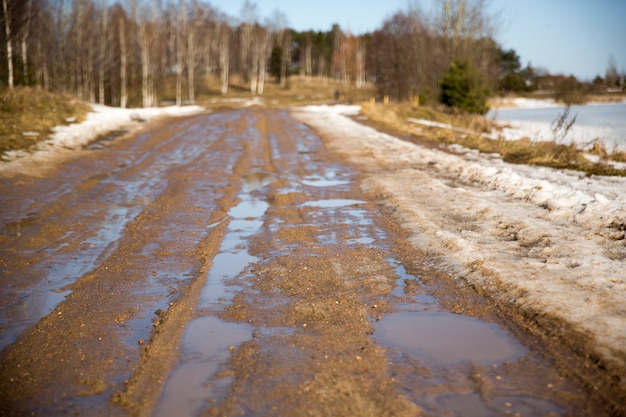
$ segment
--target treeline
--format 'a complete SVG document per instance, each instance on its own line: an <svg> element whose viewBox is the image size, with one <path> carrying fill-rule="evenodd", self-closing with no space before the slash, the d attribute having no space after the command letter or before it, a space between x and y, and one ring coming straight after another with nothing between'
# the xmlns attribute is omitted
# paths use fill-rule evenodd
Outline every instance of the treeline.
<svg viewBox="0 0 626 417"><path fill-rule="evenodd" d="M26 85L73 93L88 101L117 106L153 106L165 99L174 99L178 103L195 101L197 93L227 94L233 75L254 94L262 94L266 82L271 77L284 86L288 75L294 71L310 76L332 76L361 85L365 82L364 44L362 38L345 33L337 25L327 32L296 32L288 28L286 17L278 11L262 23L255 4L246 1L238 19L224 14L207 3L196 0L130 0L112 3L106 0L3 0L2 21L6 30L1 35L6 55L0 64L0 75L7 86ZM206 76L218 79L219 91L207 91Z"/></svg>
<svg viewBox="0 0 626 417"><path fill-rule="evenodd" d="M428 14L414 7L398 12L373 33L355 36L335 25L324 32L305 31L299 32L289 29L286 17L278 10L263 20L255 4L246 0L238 17L225 15L209 3L198 0L2 0L2 30L0 35L5 55L0 61L0 77L5 86L26 85L75 94L83 100L116 106L154 106L165 100L194 103L198 94L227 94L234 80L253 94L263 94L265 84L271 80L286 87L289 74L334 77L346 87L360 88L367 81L375 83L380 95L397 100L418 100L426 102L451 98L449 105L463 107L453 100L458 94L465 95L463 100L483 101L489 93L521 92L551 84L570 85L571 79L560 81L527 65L523 69L515 50L503 50L493 38L492 20L487 11L485 0L439 0L435 12ZM479 104L474 110L484 108Z"/></svg>

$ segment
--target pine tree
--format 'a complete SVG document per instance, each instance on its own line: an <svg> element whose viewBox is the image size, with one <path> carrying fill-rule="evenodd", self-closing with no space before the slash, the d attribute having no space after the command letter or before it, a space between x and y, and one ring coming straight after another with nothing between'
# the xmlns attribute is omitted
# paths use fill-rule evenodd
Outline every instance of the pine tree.
<svg viewBox="0 0 626 417"><path fill-rule="evenodd" d="M456 108L471 113L485 114L488 111L487 100L489 92L476 72L470 64L466 61L453 61L448 71L444 74L440 84L441 88L441 102L450 107Z"/></svg>

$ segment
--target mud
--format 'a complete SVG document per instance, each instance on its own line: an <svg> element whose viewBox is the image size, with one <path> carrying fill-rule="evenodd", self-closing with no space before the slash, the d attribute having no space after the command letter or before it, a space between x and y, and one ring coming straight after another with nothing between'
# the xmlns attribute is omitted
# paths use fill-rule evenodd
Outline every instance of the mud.
<svg viewBox="0 0 626 417"><path fill-rule="evenodd" d="M18 174L0 178L0 326L0 414L5 415L242 415L383 416L610 415L611 407L552 364L560 349L508 317L489 299L425 265L426 256L410 246L381 195L367 195L360 188L361 172L337 154L328 151L316 133L279 110L242 110L221 112L174 121L138 135L100 141L43 176Z"/></svg>

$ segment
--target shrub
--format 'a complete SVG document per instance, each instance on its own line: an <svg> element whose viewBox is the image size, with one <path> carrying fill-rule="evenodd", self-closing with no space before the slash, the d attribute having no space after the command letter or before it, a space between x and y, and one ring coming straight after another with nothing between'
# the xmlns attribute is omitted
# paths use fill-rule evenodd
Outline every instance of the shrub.
<svg viewBox="0 0 626 417"><path fill-rule="evenodd" d="M487 105L487 101L489 92L472 66L466 61L453 61L449 69L444 75L440 83L441 89L441 102L447 106L459 109L470 113L485 114L489 109Z"/></svg>

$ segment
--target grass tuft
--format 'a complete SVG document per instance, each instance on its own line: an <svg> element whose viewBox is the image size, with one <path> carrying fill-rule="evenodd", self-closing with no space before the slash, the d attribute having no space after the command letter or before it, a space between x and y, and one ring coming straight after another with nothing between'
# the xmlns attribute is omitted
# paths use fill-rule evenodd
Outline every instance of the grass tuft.
<svg viewBox="0 0 626 417"><path fill-rule="evenodd" d="M404 103L384 104L363 103L361 112L370 119L393 129L416 136L423 140L443 144L456 144L485 153L499 153L505 161L511 163L544 166L562 169L570 169L584 172L588 175L626 176L626 171L612 167L605 161L626 162L626 152L609 152L601 142L596 141L590 151L582 150L574 144L560 144L556 142L532 141L528 138L517 140L491 139L481 135L500 129L498 125L485 117L459 113L452 114L443 109L423 106L418 106ZM407 121L407 118L424 119L453 126L453 129L431 126L418 125ZM586 158L587 153L599 158L601 162L593 162Z"/></svg>

